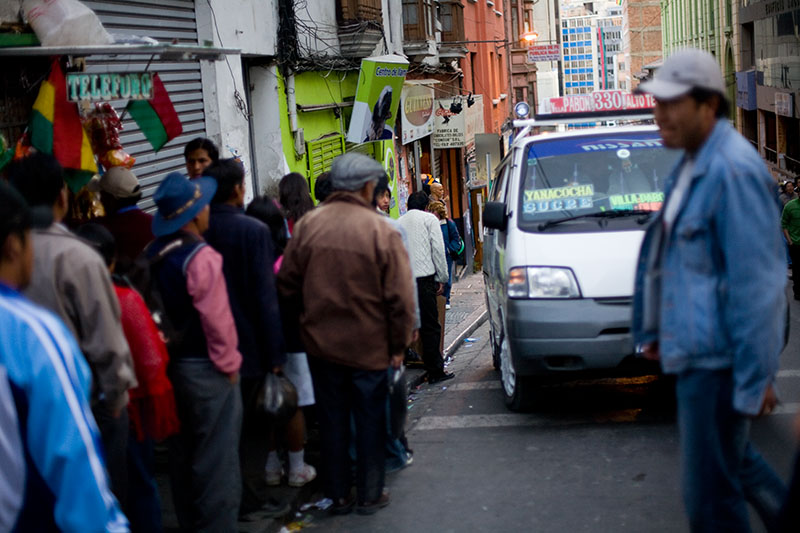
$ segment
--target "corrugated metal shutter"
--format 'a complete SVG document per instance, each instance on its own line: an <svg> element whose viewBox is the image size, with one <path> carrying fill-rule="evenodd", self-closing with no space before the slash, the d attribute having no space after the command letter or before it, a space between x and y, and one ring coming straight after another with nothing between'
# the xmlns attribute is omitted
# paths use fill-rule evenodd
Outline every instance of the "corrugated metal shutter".
<svg viewBox="0 0 800 533"><path fill-rule="evenodd" d="M198 136L206 136L200 61L173 61L155 60L148 66L149 56L92 56L87 59L87 72L141 72L147 70L158 73L168 92L183 125L183 134L168 143L156 154L130 116L124 116L121 140L124 149L137 159L133 169L141 182L143 189L142 207L149 208L153 206L151 197L160 182L168 172L177 170L185 173L183 147L190 140ZM95 12L110 33L130 34L150 37L163 42L198 43L194 0L128 0L122 1L84 1ZM111 102L121 115L126 101Z"/></svg>

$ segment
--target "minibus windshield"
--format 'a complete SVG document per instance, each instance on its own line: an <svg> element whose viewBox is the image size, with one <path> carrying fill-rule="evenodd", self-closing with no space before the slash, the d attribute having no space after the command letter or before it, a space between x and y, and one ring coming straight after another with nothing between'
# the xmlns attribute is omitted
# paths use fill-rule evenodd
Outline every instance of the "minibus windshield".
<svg viewBox="0 0 800 533"><path fill-rule="evenodd" d="M586 215L608 211L639 213L660 210L664 200L664 181L680 155L680 151L665 149L657 131L620 133L608 132L533 142L528 147L522 170L525 177L520 189L519 208L521 214L519 218L521 228L534 231L545 222L574 217L580 220Z"/></svg>

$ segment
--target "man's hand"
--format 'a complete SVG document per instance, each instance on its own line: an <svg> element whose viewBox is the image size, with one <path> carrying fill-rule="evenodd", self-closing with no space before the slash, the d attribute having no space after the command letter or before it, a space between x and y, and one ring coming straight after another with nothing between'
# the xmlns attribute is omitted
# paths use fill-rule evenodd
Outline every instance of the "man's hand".
<svg viewBox="0 0 800 533"><path fill-rule="evenodd" d="M660 360L659 342L645 343L642 348L642 354L645 359L656 361Z"/></svg>
<svg viewBox="0 0 800 533"><path fill-rule="evenodd" d="M444 284L440 283L437 283L437 290L436 292L437 296L440 295L442 295L444 290Z"/></svg>
<svg viewBox="0 0 800 533"><path fill-rule="evenodd" d="M231 385L235 385L238 383L239 379L239 372L235 372L228 375L228 379Z"/></svg>
<svg viewBox="0 0 800 533"><path fill-rule="evenodd" d="M767 387L762 404L761 409L758 415L759 416L767 415L771 414L775 407L777 406L778 402L777 396L772 385Z"/></svg>
<svg viewBox="0 0 800 533"><path fill-rule="evenodd" d="M404 355L405 354L402 353L391 356L390 364L392 368L396 369L396 370L401 368L404 360Z"/></svg>

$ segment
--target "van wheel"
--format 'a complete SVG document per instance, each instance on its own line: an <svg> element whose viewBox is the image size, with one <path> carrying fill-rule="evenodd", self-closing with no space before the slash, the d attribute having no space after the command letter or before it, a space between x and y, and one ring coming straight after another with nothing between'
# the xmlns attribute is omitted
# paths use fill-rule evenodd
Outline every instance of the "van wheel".
<svg viewBox="0 0 800 533"><path fill-rule="evenodd" d="M517 375L513 363L510 352L508 340L504 336L501 342L500 349L500 367L502 387L505 403L508 408L513 411L523 411L530 410L533 404L534 398L534 384L531 379Z"/></svg>
<svg viewBox="0 0 800 533"><path fill-rule="evenodd" d="M498 335L496 335L494 326L490 324L491 345L492 357L492 361L494 370L499 371L501 368L501 361L500 357L501 353L501 349L500 342L498 342Z"/></svg>

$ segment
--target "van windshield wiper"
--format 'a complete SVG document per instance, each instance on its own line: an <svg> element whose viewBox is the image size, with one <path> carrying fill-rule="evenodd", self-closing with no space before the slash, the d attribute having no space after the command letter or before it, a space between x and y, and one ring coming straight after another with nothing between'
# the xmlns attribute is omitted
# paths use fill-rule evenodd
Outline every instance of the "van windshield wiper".
<svg viewBox="0 0 800 533"><path fill-rule="evenodd" d="M541 232L564 222L587 218L618 218L630 216L645 215L649 216L656 211L651 210L632 209L617 210L600 211L551 220L538 225L537 229ZM640 223L646 222L647 218L643 217Z"/></svg>

